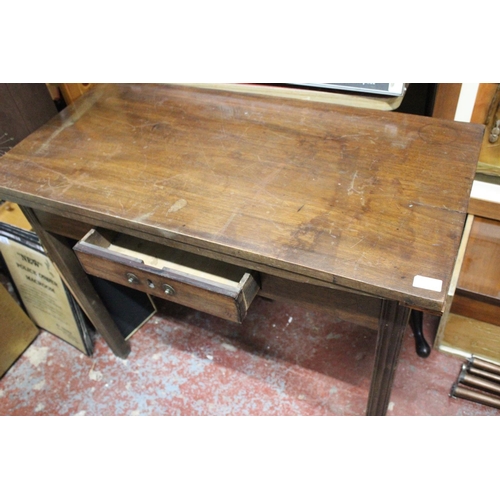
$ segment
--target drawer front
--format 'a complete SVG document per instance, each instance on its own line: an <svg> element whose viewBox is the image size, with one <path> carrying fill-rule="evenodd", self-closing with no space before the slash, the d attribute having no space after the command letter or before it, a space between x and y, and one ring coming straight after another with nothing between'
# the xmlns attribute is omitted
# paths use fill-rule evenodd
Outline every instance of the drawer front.
<svg viewBox="0 0 500 500"><path fill-rule="evenodd" d="M240 323L244 318L252 301L258 293L259 287L253 274L235 266L222 264L203 257L190 254L187 262L196 262L196 268L191 268L185 265L185 255L181 255L179 260L180 251L147 242L148 254L139 254L136 249L141 247L140 241L134 238L119 235L119 244L114 244L117 234L109 231L93 229L73 248L85 271L89 274L140 290L146 293L177 303L232 321ZM169 260L162 258L172 250L176 259ZM219 273L214 274L214 267Z"/></svg>

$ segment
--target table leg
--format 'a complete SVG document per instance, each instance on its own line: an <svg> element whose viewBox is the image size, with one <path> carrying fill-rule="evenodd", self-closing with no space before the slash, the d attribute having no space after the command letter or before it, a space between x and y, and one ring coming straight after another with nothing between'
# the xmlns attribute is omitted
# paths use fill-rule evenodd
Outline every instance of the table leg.
<svg viewBox="0 0 500 500"><path fill-rule="evenodd" d="M114 321L109 314L76 257L68 240L64 237L45 231L33 210L25 207L21 207L24 214L37 234L49 257L57 268L66 284L77 301L96 329L103 337L115 355L125 359L130 352L130 346L123 338Z"/></svg>
<svg viewBox="0 0 500 500"><path fill-rule="evenodd" d="M375 361L367 407L367 415L385 415L388 407L394 376L402 343L404 333L408 324L411 309L400 305L397 301L383 300L377 340Z"/></svg>

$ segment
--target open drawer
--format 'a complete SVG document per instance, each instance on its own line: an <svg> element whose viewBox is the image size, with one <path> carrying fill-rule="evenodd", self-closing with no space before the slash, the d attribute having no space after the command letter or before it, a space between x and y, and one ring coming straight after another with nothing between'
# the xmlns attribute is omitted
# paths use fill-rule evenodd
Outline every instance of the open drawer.
<svg viewBox="0 0 500 500"><path fill-rule="evenodd" d="M242 322L252 301L258 293L259 287L254 275L250 272L240 267L133 237L107 230L94 228L87 233L84 238L75 245L74 250L86 272L145 292L231 321Z"/></svg>

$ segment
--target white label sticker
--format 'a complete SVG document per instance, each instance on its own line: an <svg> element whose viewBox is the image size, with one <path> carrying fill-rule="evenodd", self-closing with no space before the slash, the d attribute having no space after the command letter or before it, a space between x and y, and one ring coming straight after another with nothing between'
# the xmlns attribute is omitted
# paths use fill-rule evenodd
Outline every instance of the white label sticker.
<svg viewBox="0 0 500 500"><path fill-rule="evenodd" d="M413 287L415 287L432 291L441 292L442 288L442 280L427 277L418 275L415 275L413 282Z"/></svg>

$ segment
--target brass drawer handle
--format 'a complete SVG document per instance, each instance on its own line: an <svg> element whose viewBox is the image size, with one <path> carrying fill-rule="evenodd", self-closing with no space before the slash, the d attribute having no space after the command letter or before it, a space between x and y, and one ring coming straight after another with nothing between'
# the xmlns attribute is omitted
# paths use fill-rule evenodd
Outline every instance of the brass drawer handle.
<svg viewBox="0 0 500 500"><path fill-rule="evenodd" d="M162 287L162 288L167 295L175 295L175 289L171 286L167 284L163 284Z"/></svg>
<svg viewBox="0 0 500 500"><path fill-rule="evenodd" d="M129 283L134 284L139 284L140 282L138 278L135 274L128 272L126 274L126 278Z"/></svg>

